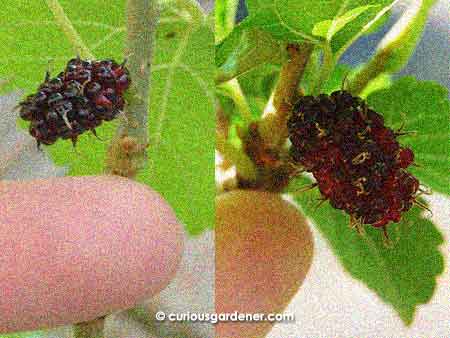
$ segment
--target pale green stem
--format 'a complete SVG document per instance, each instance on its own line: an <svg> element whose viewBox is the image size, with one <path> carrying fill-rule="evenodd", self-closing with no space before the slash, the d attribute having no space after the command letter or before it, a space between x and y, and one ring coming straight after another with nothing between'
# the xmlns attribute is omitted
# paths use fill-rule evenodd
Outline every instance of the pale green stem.
<svg viewBox="0 0 450 338"><path fill-rule="evenodd" d="M248 125L252 120L252 114L249 105L241 88L237 79L233 79L219 85L218 87L224 91L222 92L232 99L239 111L246 125Z"/></svg>
<svg viewBox="0 0 450 338"><path fill-rule="evenodd" d="M257 175L255 166L251 159L240 149L228 142L222 134L216 132L216 149L227 159L233 163L236 167L236 171L240 177L248 181L254 181Z"/></svg>
<svg viewBox="0 0 450 338"><path fill-rule="evenodd" d="M373 57L362 69L351 82L350 87L353 94L358 95L366 88L369 83L380 75L384 73L392 74L402 69L407 63L416 47L417 42L419 41L427 20L429 10L435 2L434 0L423 1L422 3L415 4L408 9L391 29L379 45L376 53Z"/></svg>
<svg viewBox="0 0 450 338"><path fill-rule="evenodd" d="M111 144L108 153L106 167L108 173L134 178L138 170L142 169L147 161L146 148L148 144L148 129L147 122L149 110L150 71L153 48L154 33L159 15L159 7L156 0L128 0L126 12L127 16L127 33L126 48L127 66L130 72L131 84L126 94L125 119L122 119L116 135Z"/></svg>
<svg viewBox="0 0 450 338"><path fill-rule="evenodd" d="M360 95L363 90L364 90L371 80L382 74L385 70L384 66L386 62L390 57L391 51L387 50L378 54L368 62L362 70L356 74L355 78L351 81L349 91L354 95Z"/></svg>
<svg viewBox="0 0 450 338"><path fill-rule="evenodd" d="M127 105L126 112L127 118L138 124L134 127L124 121L121 126L127 130L128 136L134 136L145 142L147 141L147 122L149 102L150 76L150 72L153 49L154 32L159 15L159 7L157 1L153 0L127 0L127 28L128 34L126 42L126 52L127 64L132 82L128 92L130 97Z"/></svg>
<svg viewBox="0 0 450 338"><path fill-rule="evenodd" d="M402 0L394 0L392 3L385 7L379 12L377 14L371 21L364 26L361 30L345 43L343 47L342 47L335 53L335 57L336 61L339 61L342 56L349 47L355 42L373 26L378 20L390 10L392 9L392 7Z"/></svg>
<svg viewBox="0 0 450 338"><path fill-rule="evenodd" d="M273 103L275 110L275 114L267 114L260 123L259 130L262 138L265 144L276 148L283 147L288 136L287 124L290 113L298 95L298 86L303 77L306 66L311 56L314 46L309 43L305 42L301 44L292 44L288 45L287 49L290 56L288 60L283 64L273 96Z"/></svg>
<svg viewBox="0 0 450 338"><path fill-rule="evenodd" d="M318 80L315 86L312 90L312 95L317 95L321 93L322 88L325 83L329 78L334 69L336 64L336 60L333 54L330 43L328 41L323 44L323 61L319 75Z"/></svg>
<svg viewBox="0 0 450 338"><path fill-rule="evenodd" d="M101 317L91 321L79 323L74 325L73 331L74 335L74 338L105 338L104 331L104 327L105 317Z"/></svg>
<svg viewBox="0 0 450 338"><path fill-rule="evenodd" d="M89 49L85 44L78 33L73 26L69 18L68 18L58 0L45 0L48 7L52 13L61 30L62 30L74 48L76 52L80 57L85 58L94 59L94 56Z"/></svg>

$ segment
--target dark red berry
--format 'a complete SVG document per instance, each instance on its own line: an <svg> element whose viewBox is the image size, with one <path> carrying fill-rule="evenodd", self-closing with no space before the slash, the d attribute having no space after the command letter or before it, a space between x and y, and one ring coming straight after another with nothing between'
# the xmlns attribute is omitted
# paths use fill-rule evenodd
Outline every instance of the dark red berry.
<svg viewBox="0 0 450 338"><path fill-rule="evenodd" d="M390 222L400 222L402 213L410 209L419 188L419 181L404 170L415 161L412 149L400 147L395 132L384 125L384 120L382 116L368 107L364 100L345 91L336 91L329 96L321 93L318 97L306 96L300 98L293 108L292 114L288 122L289 137L292 144L291 151L292 159L314 175L323 198L329 199L333 208L342 209L363 224L371 224L377 227L383 227Z"/></svg>
<svg viewBox="0 0 450 338"><path fill-rule="evenodd" d="M47 73L44 82L39 86L36 94L30 95L20 104L20 115L24 120L31 121L29 129L31 135L36 138L38 144L53 144L58 138L69 139L75 144L78 136L87 130L92 130L101 124L103 120L109 121L115 118L124 105L123 94L130 84L129 73L123 64L119 64L112 60L95 61L83 60L77 57L69 60L64 71L60 73L54 79Z"/></svg>

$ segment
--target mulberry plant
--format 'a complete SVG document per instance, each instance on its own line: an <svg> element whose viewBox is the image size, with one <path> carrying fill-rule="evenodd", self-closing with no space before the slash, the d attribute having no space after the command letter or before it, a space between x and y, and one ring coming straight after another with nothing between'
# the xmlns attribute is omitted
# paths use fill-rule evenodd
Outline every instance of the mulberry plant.
<svg viewBox="0 0 450 338"><path fill-rule="evenodd" d="M264 208L262 203L252 199L256 191L262 195L286 197L298 207L297 211L310 219L349 274L363 282L385 302L391 304L406 325L411 325L417 306L430 300L437 275L443 271L443 260L438 248L442 240L427 203L427 195L437 192L448 194L448 90L436 82L423 81L397 73L409 64L413 51L424 62L427 49L414 49L421 37L430 10L435 1L408 2L401 17L390 27L396 17L385 23L397 1L374 2L322 1L278 1L272 5L262 6L254 1L247 0L248 17L235 25L232 4L221 0L216 17L217 115L216 148L221 157L219 170L226 170L223 182L218 181L218 211L228 196L247 196L234 200L236 210L253 210L240 220L230 214L221 224L240 224L243 230L234 236L244 234L247 241L249 221L260 224L271 217L279 217L276 226L281 227L286 216L273 205ZM383 25L388 32L367 61L354 68L348 64L353 55L367 55L367 47L382 35L381 29L373 40L369 35ZM292 253L302 245L302 241L287 241L275 249L281 252L286 248ZM289 258L305 267L298 256ZM223 252L236 250L230 243Z"/></svg>

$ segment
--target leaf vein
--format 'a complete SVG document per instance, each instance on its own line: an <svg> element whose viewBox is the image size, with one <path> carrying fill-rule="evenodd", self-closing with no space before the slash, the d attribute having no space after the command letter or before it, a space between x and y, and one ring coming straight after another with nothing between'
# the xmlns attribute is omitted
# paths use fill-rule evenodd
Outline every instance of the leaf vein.
<svg viewBox="0 0 450 338"><path fill-rule="evenodd" d="M203 89L211 104L212 105L214 105L215 100L215 96L213 92L209 88L209 87L205 81L201 78L201 76L190 67L189 66L184 64L180 64L179 67L183 69L189 73L199 84L202 89Z"/></svg>
<svg viewBox="0 0 450 338"><path fill-rule="evenodd" d="M120 27L112 31L105 36L94 44L91 47L92 50L95 50L110 40L117 34L125 31L125 27Z"/></svg>
<svg viewBox="0 0 450 338"><path fill-rule="evenodd" d="M314 37L310 35L296 30L286 23L282 17L281 18L281 13L279 12L277 4L279 0L276 0L273 5L273 9L275 14L280 22L281 25L292 33L301 37L315 44L319 44L319 40L315 39Z"/></svg>
<svg viewBox="0 0 450 338"><path fill-rule="evenodd" d="M191 27L180 42L173 58L171 62L168 67L168 74L163 93L163 96L161 104L160 112L156 123L156 128L152 139L153 147L157 147L161 140L162 134L162 128L164 121L166 117L166 113L171 87L172 89L174 74L176 69L179 65L183 54L186 48L189 41L192 30Z"/></svg>
<svg viewBox="0 0 450 338"><path fill-rule="evenodd" d="M92 59L94 59L93 55L87 47L79 34L73 26L70 20L65 13L63 7L60 5L58 0L46 0L46 4L52 13L58 25L62 31L66 36L71 43L75 48L77 53L83 56L86 56Z"/></svg>

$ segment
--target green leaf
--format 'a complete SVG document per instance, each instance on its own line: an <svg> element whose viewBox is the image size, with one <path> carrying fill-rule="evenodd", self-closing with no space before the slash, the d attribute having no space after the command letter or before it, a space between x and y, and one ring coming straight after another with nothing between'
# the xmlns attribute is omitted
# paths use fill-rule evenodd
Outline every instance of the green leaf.
<svg viewBox="0 0 450 338"><path fill-rule="evenodd" d="M384 57L384 72L394 73L402 69L407 63L423 33L430 9L435 4L436 0L424 0L419 2L412 2L409 8L385 36L378 47L377 54L374 58L382 56Z"/></svg>
<svg viewBox="0 0 450 338"><path fill-rule="evenodd" d="M389 10L378 18L364 31L362 35L368 35L372 34L376 32L380 29L387 23L391 16L391 11Z"/></svg>
<svg viewBox="0 0 450 338"><path fill-rule="evenodd" d="M331 94L333 91L345 89L345 90L349 90L349 85L356 74L360 71L360 67L352 68L345 64L337 64L329 78L322 87L322 92ZM392 84L392 78L390 74L382 73L377 77L370 81L363 91L358 95L364 99L373 92L383 89L389 88ZM306 80L312 81L314 80L313 75L308 73ZM308 89L306 92L309 93Z"/></svg>
<svg viewBox="0 0 450 338"><path fill-rule="evenodd" d="M187 0L175 0L165 2L157 32L152 68L151 112L149 118L151 142L149 149L150 166L138 179L159 191L171 204L180 220L185 224L188 230L194 233L213 225L214 173L214 121L213 48L214 38L211 25L196 2ZM69 40L59 27L52 13L43 1L21 2L7 0L2 3L2 14L0 18L0 38L2 45L0 52L0 78L9 80L7 87L26 89L26 95L34 92L43 79L47 68L48 60L52 59L52 74L58 73L76 52ZM123 59L123 50L126 33L124 1L109 2L86 0L75 1L59 0L60 4L69 20L85 45L98 59L107 58ZM105 154L110 140L115 133L118 121L102 124L97 130L101 141L89 135L81 135L75 152L68 141L60 141L44 150L49 151L56 165L70 167L69 174L73 176L99 174L103 173Z"/></svg>
<svg viewBox="0 0 450 338"><path fill-rule="evenodd" d="M222 41L233 29L235 22L236 11L238 6L239 0L215 0L215 6L214 10L215 14L215 41L218 42Z"/></svg>
<svg viewBox="0 0 450 338"><path fill-rule="evenodd" d="M215 194L214 171L215 117L214 100L214 35L208 22L181 21L176 24L161 25L158 32L157 51L154 62L160 66L158 71L153 72L149 124L150 141L149 156L151 163L150 168L138 178L160 191L169 202L190 232L194 234L214 225L214 201ZM170 41L162 38L175 29L177 33L176 37Z"/></svg>
<svg viewBox="0 0 450 338"><path fill-rule="evenodd" d="M361 92L360 97L365 98L366 98L373 92L388 88L392 85L392 76L389 74L385 73L381 73L380 75L370 81L363 91Z"/></svg>
<svg viewBox="0 0 450 338"><path fill-rule="evenodd" d="M392 74L400 70L406 65L415 49L416 45L420 38L425 27L429 11L436 0L425 0L418 2L411 2L406 10L401 17L386 35L380 43L375 54L368 63L364 65L356 76L351 86L354 93L359 93L363 91L367 83L383 73Z"/></svg>
<svg viewBox="0 0 450 338"><path fill-rule="evenodd" d="M283 0L274 1L268 0L248 0L249 17L245 20L248 26L262 29L272 34L275 38L286 41L309 41L313 43L320 43L324 39L322 34L318 37L314 35L314 29L321 31L325 30L326 22L330 23L331 32L335 37L332 44L333 51L337 52L350 43L377 23L390 8L394 0L340 0L336 1L322 0L317 1L301 0L297 1Z"/></svg>
<svg viewBox="0 0 450 338"><path fill-rule="evenodd" d="M338 8L338 4L334 2L328 6L324 6L325 1L319 1L315 2L307 1L295 1L281 0L277 1L261 0L248 0L247 4L249 11L249 15L244 22L248 23L248 26L262 29L270 33L277 39L287 41L301 41L306 40L318 43L320 40L312 35L312 30L315 23L331 18Z"/></svg>
<svg viewBox="0 0 450 338"><path fill-rule="evenodd" d="M401 0L383 0L381 1L358 1L358 5L379 5L369 8L335 34L331 42L331 46L334 54L338 60L349 46L360 37L366 34L369 34L380 27L384 23L390 15L391 10L394 5Z"/></svg>
<svg viewBox="0 0 450 338"><path fill-rule="evenodd" d="M237 26L233 31L221 44L216 47L216 64L218 67L216 79L219 82L224 82L247 72L256 67L269 63L273 64L280 63L286 56L286 52L283 44L275 40L269 33L256 29L248 28L247 24L242 24Z"/></svg>
<svg viewBox="0 0 450 338"><path fill-rule="evenodd" d="M327 81L322 86L321 92L330 94L335 91L344 89L347 90L348 85L348 81L352 78L357 70L345 64L337 64L334 68ZM302 87L307 95L311 95L311 89L313 85L317 79L317 67L308 67L304 77L304 81L302 83ZM381 76L374 81L370 83L370 88L369 86L367 92L360 96L364 98L364 97L373 91L382 89L386 88L390 86L390 77L386 75L387 76Z"/></svg>
<svg viewBox="0 0 450 338"><path fill-rule="evenodd" d="M316 23L312 31L313 35L325 38L330 41L333 36L342 29L348 24L354 20L359 16L370 8L379 7L378 5L368 5L366 6L361 6L353 9L347 12L340 16L335 17L333 20L327 20Z"/></svg>
<svg viewBox="0 0 450 338"><path fill-rule="evenodd" d="M388 225L388 232L393 245L389 248L384 245L382 231L370 226L365 226L365 235L360 235L353 229L349 229L349 217L342 212L331 207L328 202L323 203L318 210L315 206L320 196L318 190L313 190L295 197L304 213L311 218L314 224L328 241L332 249L344 267L354 278L362 281L384 301L392 305L406 325L410 325L413 320L415 311L418 305L427 303L432 297L436 284L436 277L443 272L444 264L442 255L438 249L439 245L443 243L443 238L433 223L422 216L419 208L415 207L404 215L401 223ZM309 180L303 179L305 186Z"/></svg>
<svg viewBox="0 0 450 338"><path fill-rule="evenodd" d="M246 97L251 109L254 120L260 119L261 116L272 94L278 79L278 77L281 66L272 64L265 64L253 69L239 77L238 80L243 92Z"/></svg>
<svg viewBox="0 0 450 338"><path fill-rule="evenodd" d="M394 82L390 88L374 92L367 97L369 105L375 110L383 114L386 125L392 128L398 128L404 123L404 131L416 131L417 135L404 135L399 141L405 146L411 147L415 154L415 161L420 167L409 167L408 169L419 179L421 183L439 192L450 194L450 189L448 171L448 160L449 148L448 144L449 130L448 118L450 110L450 103L448 97L448 90L440 85L430 81L418 81L412 77L404 77Z"/></svg>

